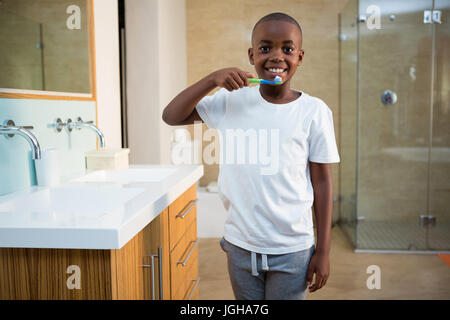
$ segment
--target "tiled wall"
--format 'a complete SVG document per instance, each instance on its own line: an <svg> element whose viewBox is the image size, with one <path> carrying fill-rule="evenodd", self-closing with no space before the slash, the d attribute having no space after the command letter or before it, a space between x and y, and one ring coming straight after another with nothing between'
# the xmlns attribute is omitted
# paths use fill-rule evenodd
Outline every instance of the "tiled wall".
<svg viewBox="0 0 450 320"><path fill-rule="evenodd" d="M339 147L339 114L338 105L339 101L338 74L338 14L346 4L347 0L323 0L307 1L285 0L276 1L262 0L235 0L225 1L191 0L186 2L187 20L187 55L188 85L191 85L210 73L221 68L230 67L237 67L250 72L255 72L254 67L249 63L247 51L251 44L251 32L254 25L264 15L274 12L283 12L297 19L302 28L303 34L303 48L305 52L303 63L298 69L291 83L293 88L304 91L311 95L319 97L324 100L333 112L336 139ZM217 180L219 165L204 165L205 171L204 177L199 181L202 186L211 181ZM333 173L334 193L338 195L339 164L332 164ZM190 128L192 137L194 128ZM203 143L204 147L209 144Z"/></svg>
<svg viewBox="0 0 450 320"><path fill-rule="evenodd" d="M6 120L13 120L17 126L33 126L32 133L36 136L42 150L49 148L61 148L61 176L68 176L80 174L85 170L84 152L96 148L97 135L90 129L73 130L70 134L64 129L59 133L49 126L59 117L64 123L69 117L73 121L80 117L85 121L96 120L95 102L87 101L16 99L0 98L0 122L2 123ZM29 144L23 137L17 136L8 139L0 134L0 195L27 188L36 184L34 162L31 157L31 150Z"/></svg>

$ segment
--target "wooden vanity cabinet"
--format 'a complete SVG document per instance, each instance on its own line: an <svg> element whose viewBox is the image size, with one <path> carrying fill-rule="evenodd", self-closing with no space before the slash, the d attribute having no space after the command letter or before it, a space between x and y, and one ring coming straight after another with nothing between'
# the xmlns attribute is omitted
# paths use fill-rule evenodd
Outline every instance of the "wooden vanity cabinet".
<svg viewBox="0 0 450 320"><path fill-rule="evenodd" d="M161 292L163 299L196 299L198 290L198 260L196 210L196 185L194 184L132 239L119 250L66 249L14 248L0 248L0 299L161 299Z"/></svg>
<svg viewBox="0 0 450 320"><path fill-rule="evenodd" d="M171 299L191 299L196 297L199 280L198 275L198 248L196 206L196 190L194 185L169 206L169 241L170 255Z"/></svg>
<svg viewBox="0 0 450 320"><path fill-rule="evenodd" d="M170 298L170 292L165 290L167 287L170 291L170 274L167 272L168 258L166 251L168 240L168 207L165 210L124 246L120 249L110 251L111 280L111 285L112 299L153 299L157 300L161 298L160 291L165 300Z"/></svg>

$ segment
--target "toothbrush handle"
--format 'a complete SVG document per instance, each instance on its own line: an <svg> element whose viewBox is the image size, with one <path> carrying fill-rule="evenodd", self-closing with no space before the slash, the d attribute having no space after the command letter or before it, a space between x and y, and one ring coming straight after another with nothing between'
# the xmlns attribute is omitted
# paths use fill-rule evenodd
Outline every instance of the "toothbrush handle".
<svg viewBox="0 0 450 320"><path fill-rule="evenodd" d="M262 80L260 79L252 78L248 78L249 82L252 83L261 83Z"/></svg>
<svg viewBox="0 0 450 320"><path fill-rule="evenodd" d="M262 84L260 83L267 84L280 84L281 82L267 80L263 79L249 78L248 79L250 83L257 83Z"/></svg>

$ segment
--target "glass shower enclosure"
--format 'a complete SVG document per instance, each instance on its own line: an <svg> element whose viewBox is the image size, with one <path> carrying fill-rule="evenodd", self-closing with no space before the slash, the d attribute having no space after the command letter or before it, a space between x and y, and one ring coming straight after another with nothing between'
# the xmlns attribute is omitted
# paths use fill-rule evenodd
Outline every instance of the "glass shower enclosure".
<svg viewBox="0 0 450 320"><path fill-rule="evenodd" d="M450 0L350 0L339 16L340 106L340 167L339 224L351 241L356 252L368 251L430 253L450 251L450 19Z"/></svg>

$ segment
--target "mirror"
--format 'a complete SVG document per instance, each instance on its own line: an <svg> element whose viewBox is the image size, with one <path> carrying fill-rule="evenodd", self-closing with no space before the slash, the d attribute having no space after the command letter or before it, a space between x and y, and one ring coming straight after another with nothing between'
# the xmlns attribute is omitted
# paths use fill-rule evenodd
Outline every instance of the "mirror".
<svg viewBox="0 0 450 320"><path fill-rule="evenodd" d="M76 93L91 93L90 52L89 19L91 0L0 0L0 88L49 91Z"/></svg>

